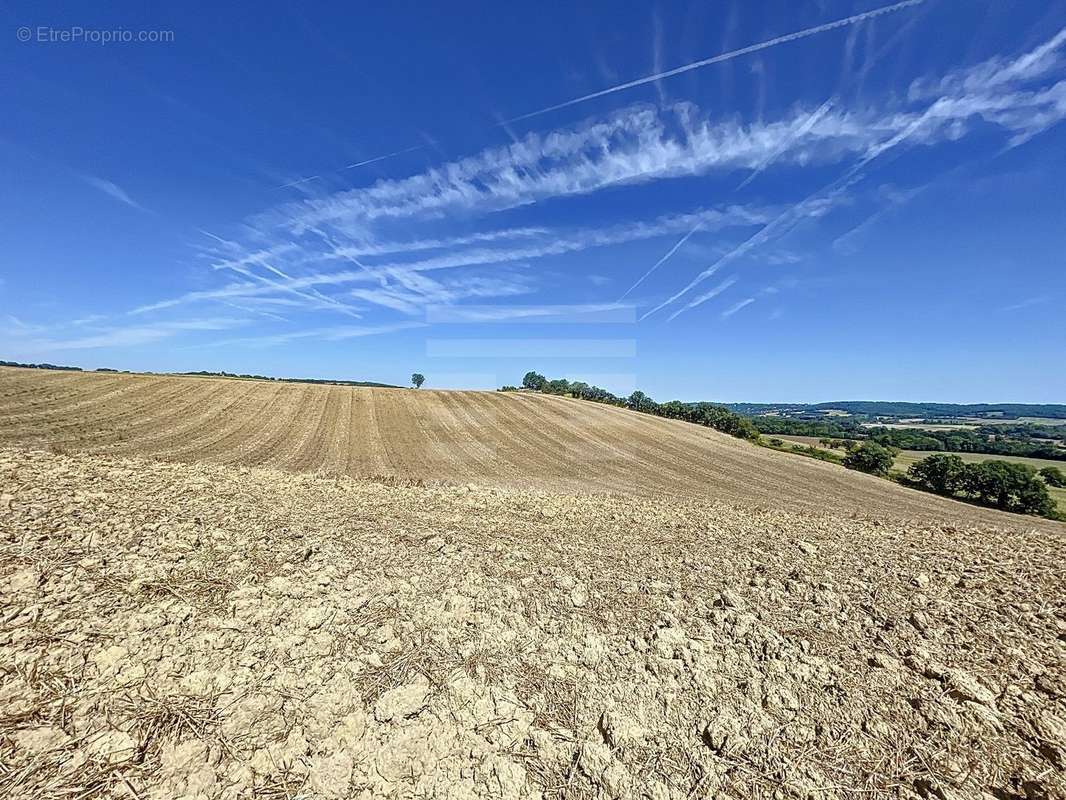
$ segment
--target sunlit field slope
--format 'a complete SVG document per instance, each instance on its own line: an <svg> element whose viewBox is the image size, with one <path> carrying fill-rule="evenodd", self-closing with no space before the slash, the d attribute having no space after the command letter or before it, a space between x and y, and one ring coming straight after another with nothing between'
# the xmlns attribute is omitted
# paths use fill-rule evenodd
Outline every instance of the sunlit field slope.
<svg viewBox="0 0 1066 800"><path fill-rule="evenodd" d="M1004 516L912 491L832 465L763 449L702 427L577 400L520 393L367 388L212 378L0 369L0 445L114 456L141 456L170 461L275 467L297 471L547 489L568 492L607 492L644 496L674 494L763 506L841 511L878 512L1004 520Z"/></svg>

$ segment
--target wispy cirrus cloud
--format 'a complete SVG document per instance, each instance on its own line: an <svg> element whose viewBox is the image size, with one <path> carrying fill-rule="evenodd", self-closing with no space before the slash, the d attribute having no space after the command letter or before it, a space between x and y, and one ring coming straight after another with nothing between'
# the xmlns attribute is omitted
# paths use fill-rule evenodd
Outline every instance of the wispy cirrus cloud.
<svg viewBox="0 0 1066 800"><path fill-rule="evenodd" d="M206 345L211 347L239 345L257 347L271 347L295 341L310 339L326 341L342 341L350 339L381 335L417 328L426 327L424 322L409 321L389 324L371 325L346 325L299 329L282 333L261 335L212 341Z"/></svg>
<svg viewBox="0 0 1066 800"><path fill-rule="evenodd" d="M1058 80L1049 86L1033 87L1032 82L1046 79L1063 69L1062 46L1066 41L1066 28L1049 41L1012 60L998 58L952 73L939 84L940 88L957 90L957 94L940 96L920 110L901 111L881 117L880 138L867 144L858 160L839 178L804 198L735 247L673 294L643 315L644 319L678 300L705 280L726 263L748 255L758 248L787 234L808 219L823 215L828 207L840 200L851 187L863 178L866 167L881 156L905 144L930 144L961 139L975 119L1010 134L1007 147L1016 146L1066 118L1066 80ZM1002 73L990 70L993 63ZM914 96L924 97L920 89ZM689 303L681 312L694 306Z"/></svg>
<svg viewBox="0 0 1066 800"><path fill-rule="evenodd" d="M341 243L340 237L313 238L302 245L287 240L246 252L240 243L207 233L217 248L203 250L213 269L232 271L246 280L209 290L197 290L135 308L132 314L145 314L179 306L210 302L267 302L266 298L287 295L289 303L317 310L363 313L335 297L328 299L320 291L327 287L349 287L345 296L406 314L417 314L427 305L490 297L507 297L532 291L529 281L500 270L509 265L669 235L697 227L706 232L757 226L770 219L777 209L758 206L723 206L627 222L601 228L579 228L555 232L539 228L506 229L440 239L417 239L409 242ZM373 256L397 255L435 249L447 252L413 260L363 261ZM492 268L496 275L465 275L434 281L425 273ZM521 241L518 246L465 247L474 244ZM353 262L358 269L336 269L337 262Z"/></svg>
<svg viewBox="0 0 1066 800"><path fill-rule="evenodd" d="M27 345L30 350L51 351L63 351L135 346L154 343L180 334L192 332L209 332L233 329L247 323L247 319L214 317L154 322L154 323L108 327L97 332L71 338L59 338L35 339Z"/></svg>
<svg viewBox="0 0 1066 800"><path fill-rule="evenodd" d="M285 205L256 219L256 226L280 227L296 234L323 227L355 226L414 217L433 217L455 212L484 214L525 205L550 198L589 194L608 187L705 174L713 170L757 169L771 155L784 162L837 161L843 154L860 152L893 131L891 119L862 118L842 112L820 113L812 123L812 112L800 110L783 119L750 126L736 120L716 121L705 116L693 104L678 104L660 111L646 106L630 107L603 120L545 134L531 133L517 143L489 149L406 178L380 181L370 186ZM781 142L792 143L782 152Z"/></svg>
<svg viewBox="0 0 1066 800"><path fill-rule="evenodd" d="M658 108L638 104L584 123L526 135L402 178L383 179L362 187L281 204L246 220L234 239L214 236L200 254L214 271L236 275L233 282L142 305L130 312L137 316L200 303L231 304L268 318L280 316L268 304L285 304L296 313L329 313L362 319L370 312L416 316L430 306L515 297L535 290L527 266L543 259L660 237L676 237L664 243L664 254L623 294L623 298L687 246L694 248L696 235L736 229L742 236L720 237L711 263L640 319L678 302L670 320L729 289L730 281L699 294L699 287L726 265L773 245L804 222L821 217L849 200L848 193L873 161L906 148L955 142L975 129L996 131L1012 147L1066 118L1066 80L1061 79L1064 30L1033 50L1013 58L999 57L937 78L913 82L908 93L884 96L881 106L846 107L838 98L814 108L797 105L777 119L748 121L708 114L689 102ZM610 188L710 175L747 175L741 186L770 168L843 165L843 174L800 200L757 206L723 206L583 229L524 225L470 231L469 221L531 204L592 194ZM462 233L441 228L454 218L463 220ZM766 261L791 261L771 254ZM361 323L350 330L374 328Z"/></svg>
<svg viewBox="0 0 1066 800"><path fill-rule="evenodd" d="M899 2L783 35L761 42L650 75L528 113L507 121L513 122L529 118L651 83L658 83L665 79L781 45L833 30L867 21L874 18L922 4L925 0L904 0Z"/></svg>
<svg viewBox="0 0 1066 800"><path fill-rule="evenodd" d="M1041 305L1051 302L1053 298L1049 295L1039 295L1024 299L1014 303L1004 306L1000 311L1007 312L1014 312Z"/></svg>
<svg viewBox="0 0 1066 800"><path fill-rule="evenodd" d="M678 316L684 311L694 308L716 297L724 292L737 282L736 276L725 279L707 291L694 298L684 307L674 312L669 319L671 320Z"/></svg>
<svg viewBox="0 0 1066 800"><path fill-rule="evenodd" d="M320 227L368 225L375 222L456 213L490 213L552 198L588 194L608 187L742 169L758 172L773 163L798 164L836 163L854 156L865 158L892 147L900 136L913 145L931 145L960 138L978 121L1000 128L1015 137L1030 136L1066 116L1066 83L1037 88L1023 85L1056 69L1061 60L1057 44L1038 58L1023 57L1007 63L1010 80L999 79L980 89L965 76L945 80L944 87L961 86L960 91L931 99L916 91L917 99L880 109L821 106L811 110L798 109L780 119L751 124L708 117L692 104L682 103L661 110L645 106L628 107L604 119L546 133L532 133L510 145L486 149L476 155L443 164L407 178L379 181L369 186L288 204L263 216L258 223L285 228L296 234ZM982 63L966 74L986 72Z"/></svg>

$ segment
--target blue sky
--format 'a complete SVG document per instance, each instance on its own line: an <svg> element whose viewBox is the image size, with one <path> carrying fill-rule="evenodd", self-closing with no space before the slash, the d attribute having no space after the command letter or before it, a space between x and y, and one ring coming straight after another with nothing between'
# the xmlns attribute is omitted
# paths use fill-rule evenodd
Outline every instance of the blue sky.
<svg viewBox="0 0 1066 800"><path fill-rule="evenodd" d="M656 399L778 401L849 399L1066 402L1066 277L1066 1L930 0L889 5L855 0L723 2L528 4L259 4L255 13L208 4L3 3L0 98L0 358L141 370L208 370L405 382L413 370L427 374L427 386L485 388L518 381L529 368L626 392L638 386Z"/></svg>

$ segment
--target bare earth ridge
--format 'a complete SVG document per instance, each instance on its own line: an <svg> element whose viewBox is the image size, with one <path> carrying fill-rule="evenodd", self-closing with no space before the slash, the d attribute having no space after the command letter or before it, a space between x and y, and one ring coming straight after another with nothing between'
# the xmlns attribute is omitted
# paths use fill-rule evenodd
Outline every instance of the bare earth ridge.
<svg viewBox="0 0 1066 800"><path fill-rule="evenodd" d="M1049 798L1066 796L1066 552L1061 525L970 508L824 464L763 450L703 429L567 400L481 393L370 390L202 379L2 371L0 388L0 797L247 798L251 797L590 798Z"/></svg>

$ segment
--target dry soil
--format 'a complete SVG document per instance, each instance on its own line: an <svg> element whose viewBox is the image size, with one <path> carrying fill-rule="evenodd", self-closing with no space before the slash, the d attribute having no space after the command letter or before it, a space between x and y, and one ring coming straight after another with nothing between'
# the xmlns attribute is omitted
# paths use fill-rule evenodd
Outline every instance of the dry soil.
<svg viewBox="0 0 1066 800"><path fill-rule="evenodd" d="M0 450L0 796L18 798L652 798L1053 798L1066 796L1066 554L1062 526L926 500L848 473L825 485L798 460L712 435L697 445L648 437L651 456L622 440L646 422L564 401L446 393L370 392L370 405L386 417L389 399L430 414L397 415L366 444L379 479L240 465L256 441L204 447L221 430L250 424L247 412L205 434L203 406L154 417L148 397L127 403L137 438L100 418L124 405L109 394L134 385L167 395L186 379L123 378L46 410L36 381L4 382L0 421L8 447ZM460 433L463 406L527 409L532 418L508 417L519 446L486 431L515 473L495 476L461 458L429 457L470 479L459 485L439 471L401 474L406 445ZM545 461L531 445L564 413L604 420L620 459L609 469L558 475L564 464L585 462L601 428L574 430L571 461ZM327 440L317 421L295 436L278 423L258 444L282 466L293 467ZM190 448L181 463L118 453L168 428ZM648 473L642 496L611 494L614 480ZM324 404L348 402L338 387L265 387L248 392L321 390ZM245 382L196 381L196 392L240 392ZM685 452L703 456L699 481L684 472ZM420 423L420 434L401 446L403 419ZM40 450L62 430L65 453ZM744 470L752 473L752 497L739 496ZM328 453L364 453L351 440ZM220 464L187 458L197 447ZM659 462L658 473L631 456Z"/></svg>

